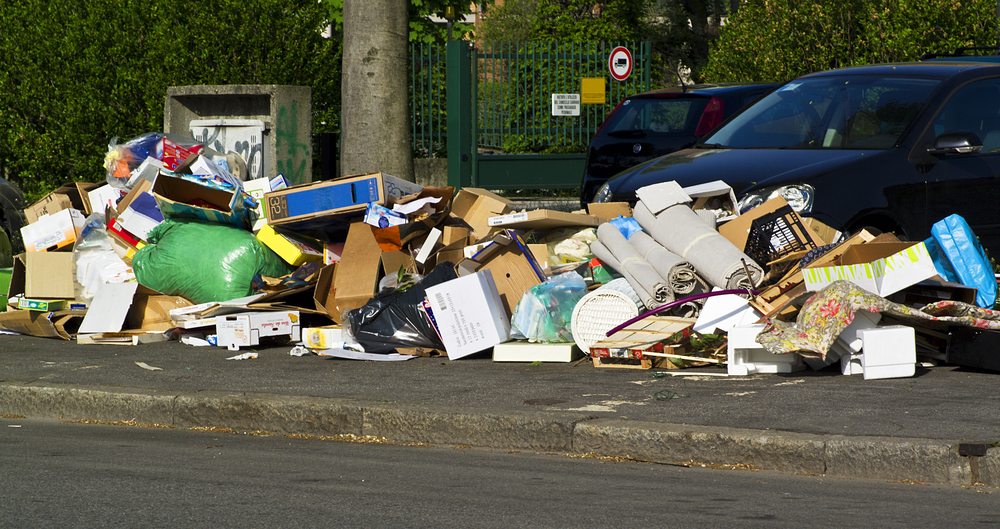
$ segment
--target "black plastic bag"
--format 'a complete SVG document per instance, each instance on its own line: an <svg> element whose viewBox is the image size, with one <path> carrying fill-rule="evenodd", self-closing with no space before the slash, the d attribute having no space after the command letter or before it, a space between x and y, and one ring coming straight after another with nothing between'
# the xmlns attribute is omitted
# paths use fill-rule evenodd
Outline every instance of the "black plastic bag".
<svg viewBox="0 0 1000 529"><path fill-rule="evenodd" d="M389 353L398 348L418 347L443 350L444 346L422 306L426 296L426 288L457 278L453 263L447 261L438 264L423 280L404 291L390 290L379 293L362 307L346 311L343 318L343 325L354 339L363 346L366 352L375 353Z"/></svg>

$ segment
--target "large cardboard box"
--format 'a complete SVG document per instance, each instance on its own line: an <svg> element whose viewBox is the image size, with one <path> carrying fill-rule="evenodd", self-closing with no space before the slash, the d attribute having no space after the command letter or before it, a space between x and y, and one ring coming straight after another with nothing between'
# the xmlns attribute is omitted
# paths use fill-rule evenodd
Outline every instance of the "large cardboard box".
<svg viewBox="0 0 1000 529"><path fill-rule="evenodd" d="M86 217L78 210L70 208L40 217L37 221L21 228L21 232L26 251L30 253L55 251L62 249L70 250L86 223Z"/></svg>
<svg viewBox="0 0 1000 529"><path fill-rule="evenodd" d="M523 239L514 230L506 230L499 234L484 248L469 258L464 259L456 265L456 272L460 277L488 270L492 272L492 279L499 293L505 313L509 319L525 291L545 280L545 274Z"/></svg>
<svg viewBox="0 0 1000 529"><path fill-rule="evenodd" d="M186 178L161 174L157 178L151 189L164 219L184 218L205 220L222 224L227 224L246 229L250 229L250 217L241 191L214 188ZM200 206L201 201L211 206Z"/></svg>
<svg viewBox="0 0 1000 529"><path fill-rule="evenodd" d="M381 173L351 176L333 180L296 185L285 189L269 192L264 195L266 212L268 223L277 226L286 226L309 230L321 226L324 222L333 221L348 222L351 217L363 214L369 202L381 205L391 205L392 200L420 192L423 186Z"/></svg>
<svg viewBox="0 0 1000 529"><path fill-rule="evenodd" d="M22 292L27 298L58 299L74 299L73 253L69 252L33 252L22 254L15 260L9 292L9 297ZM23 265L23 272L18 270Z"/></svg>
<svg viewBox="0 0 1000 529"><path fill-rule="evenodd" d="M873 293L885 297L917 283L938 275L937 271L924 243L900 242L869 242L871 243L853 245L846 249L835 266L807 267L802 271L807 290L814 291L819 290L837 280L847 280Z"/></svg>
<svg viewBox="0 0 1000 529"><path fill-rule="evenodd" d="M505 311L491 271L484 270L426 288L426 293L433 317L449 358L455 360L490 348L509 339L510 329L509 317Z"/></svg>
<svg viewBox="0 0 1000 529"><path fill-rule="evenodd" d="M509 214L516 204L509 200L484 189L474 188L463 188L457 194L452 203L452 215L460 219L470 227L474 240L479 240L488 236L491 232L488 218Z"/></svg>

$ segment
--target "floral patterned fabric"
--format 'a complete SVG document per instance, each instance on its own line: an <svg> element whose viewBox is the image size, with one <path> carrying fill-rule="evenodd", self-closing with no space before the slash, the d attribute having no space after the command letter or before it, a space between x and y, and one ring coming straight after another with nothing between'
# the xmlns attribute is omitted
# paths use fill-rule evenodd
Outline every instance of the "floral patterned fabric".
<svg viewBox="0 0 1000 529"><path fill-rule="evenodd" d="M891 302L848 281L837 281L819 291L807 300L800 310L794 324L770 319L766 321L765 329L755 339L771 354L797 353L807 356L823 358L842 330L852 322L857 311L877 312L913 320L915 324L935 328L945 328L951 325L967 326L985 329L1000 329L1000 312L956 301L943 301L930 304L918 309Z"/></svg>

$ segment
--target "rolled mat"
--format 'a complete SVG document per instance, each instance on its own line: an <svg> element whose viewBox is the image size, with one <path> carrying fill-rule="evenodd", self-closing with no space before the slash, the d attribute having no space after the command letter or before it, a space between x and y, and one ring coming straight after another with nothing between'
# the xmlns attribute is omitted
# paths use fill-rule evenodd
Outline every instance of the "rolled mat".
<svg viewBox="0 0 1000 529"><path fill-rule="evenodd" d="M633 215L645 232L667 249L681 257L693 265L696 271L713 286L725 289L737 289L752 288L761 282L763 275L763 269L748 256L710 226L685 204L678 204L667 208L657 216L653 215L641 201L636 204Z"/></svg>
<svg viewBox="0 0 1000 529"><path fill-rule="evenodd" d="M610 224L604 223L598 229L598 241L591 244L591 251L598 258L622 274L635 291L644 305L648 307L661 305L674 299L673 294L664 280L649 263L645 261L629 243L617 228Z"/></svg>
<svg viewBox="0 0 1000 529"><path fill-rule="evenodd" d="M633 234L628 241L638 252L666 281L668 285L675 295L691 293L696 285L696 272L694 267L676 254L668 250L646 233L642 231Z"/></svg>

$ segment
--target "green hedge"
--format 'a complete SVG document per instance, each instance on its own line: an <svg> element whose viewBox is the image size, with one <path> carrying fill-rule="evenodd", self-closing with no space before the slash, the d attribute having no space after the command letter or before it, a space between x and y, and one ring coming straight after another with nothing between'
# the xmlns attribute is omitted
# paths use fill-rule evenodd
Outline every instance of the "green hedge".
<svg viewBox="0 0 1000 529"><path fill-rule="evenodd" d="M340 102L340 38L326 39L321 36L327 16L325 7L315 0L201 0L193 3L174 0L46 0L5 0L0 7L0 129L0 160L7 178L20 187L31 200L68 181L103 181L106 175L102 161L113 136L125 140L143 133L163 130L164 97L169 86L207 84L279 84L312 86L314 132L335 131Z"/></svg>

